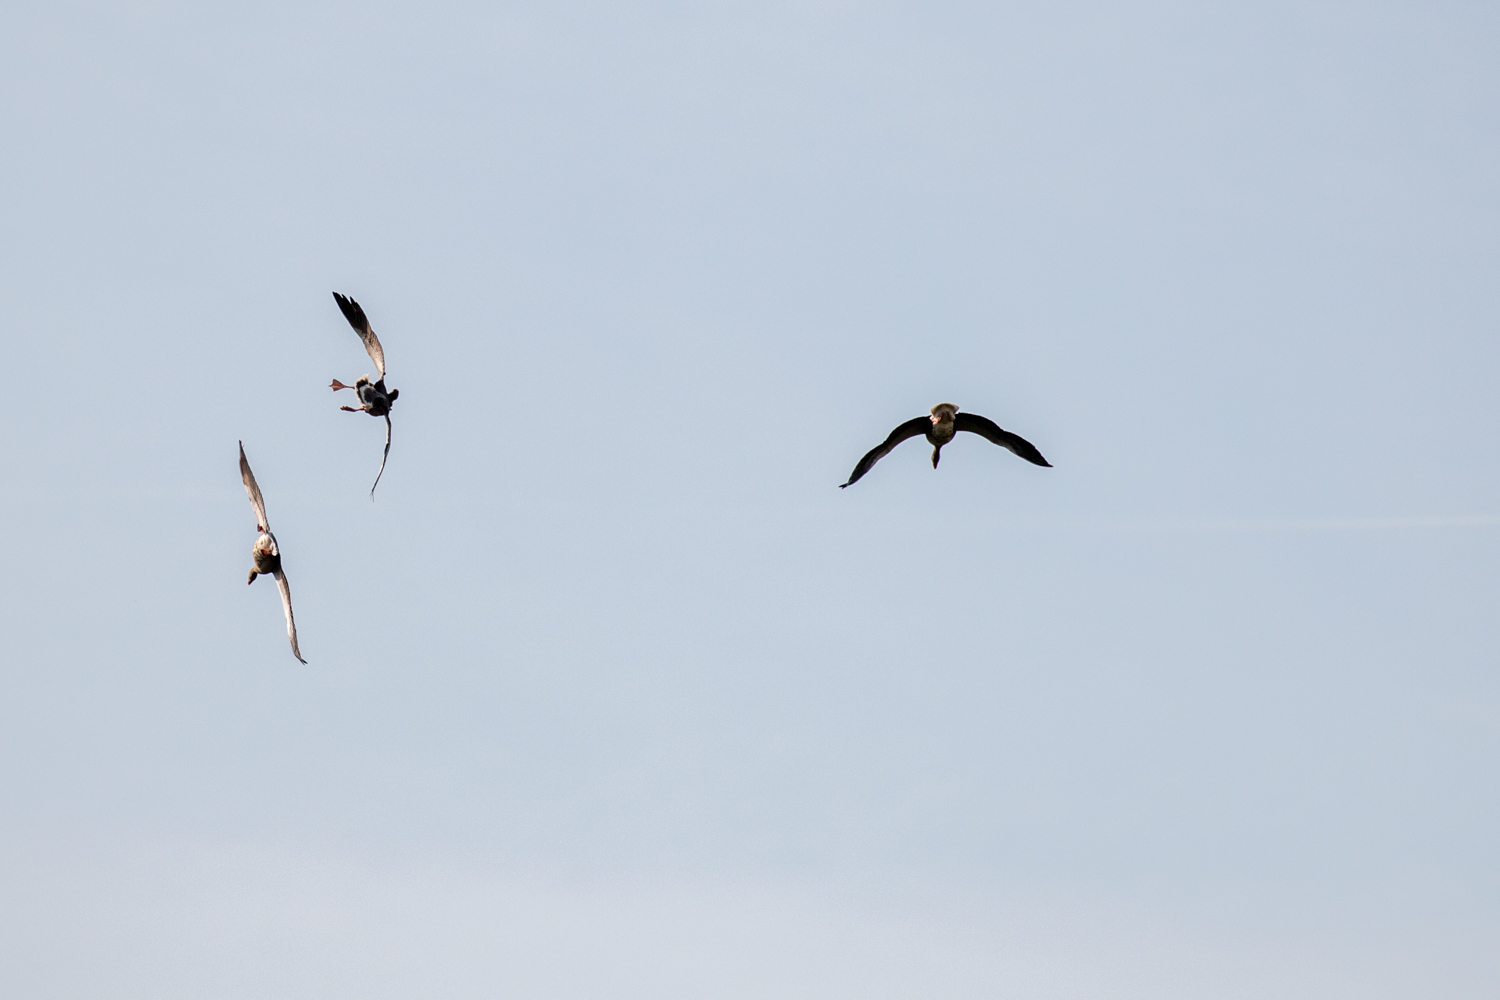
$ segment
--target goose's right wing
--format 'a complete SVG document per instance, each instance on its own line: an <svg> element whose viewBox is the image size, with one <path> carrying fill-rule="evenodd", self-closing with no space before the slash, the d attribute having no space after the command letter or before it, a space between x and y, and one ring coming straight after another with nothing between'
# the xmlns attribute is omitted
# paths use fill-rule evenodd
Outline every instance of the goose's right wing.
<svg viewBox="0 0 1500 1000"><path fill-rule="evenodd" d="M295 657L302 663L306 664L300 653L288 582L284 572L278 568L274 574L277 581L285 613L290 644Z"/></svg>
<svg viewBox="0 0 1500 1000"><path fill-rule="evenodd" d="M1038 466L1051 467L1050 463L1044 458L1036 447L1024 438L1003 429L987 418L976 414L960 412L955 415L955 430L975 433L998 445L1007 449L1018 456Z"/></svg>
<svg viewBox="0 0 1500 1000"><path fill-rule="evenodd" d="M378 372L377 378L383 380L385 376L385 366L382 347L367 318L360 305L353 299L334 292L333 294L341 310L362 341Z"/></svg>
<svg viewBox="0 0 1500 1000"><path fill-rule="evenodd" d="M391 440L391 421L388 413L385 417L387 427L385 443L382 461L378 474L371 491L371 496L372 502L375 490L382 475L388 457Z"/></svg>
<svg viewBox="0 0 1500 1000"><path fill-rule="evenodd" d="M932 425L930 417L922 416L905 422L894 429L884 442L869 452L861 459L848 479L840 488L844 488L856 482L862 477L882 458L898 445L909 438L924 435Z"/></svg>
<svg viewBox="0 0 1500 1000"><path fill-rule="evenodd" d="M245 455L242 442L240 442L239 457L239 464L243 483L258 520L258 528L269 531L269 526L265 511L264 501L259 487Z"/></svg>

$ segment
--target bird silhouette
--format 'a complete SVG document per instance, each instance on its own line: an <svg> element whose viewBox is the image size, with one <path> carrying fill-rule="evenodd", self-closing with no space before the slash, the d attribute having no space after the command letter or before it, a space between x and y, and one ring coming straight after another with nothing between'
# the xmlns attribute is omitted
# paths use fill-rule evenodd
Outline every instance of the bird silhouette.
<svg viewBox="0 0 1500 1000"><path fill-rule="evenodd" d="M381 465L371 492L371 500L383 472L391 445L391 429L390 410L399 395L399 390L388 390L384 384L385 365L382 347L361 306L353 299L334 291L333 296L347 320L359 336L376 368L378 378L372 382L368 374L363 375L352 385L347 385L334 378L330 387L334 390L351 389L355 391L361 405L357 407L342 406L341 410L351 412L364 412L376 417L384 417L386 424L386 437Z"/></svg>
<svg viewBox="0 0 1500 1000"><path fill-rule="evenodd" d="M883 457L905 440L922 434L934 447L931 460L934 468L938 466L942 447L953 439L959 430L975 433L1038 466L1052 467L1034 445L1017 435L1002 429L992 421L976 414L959 412L958 407L950 403L941 403L931 408L930 416L914 418L897 426L882 444L871 450L862 458L841 488L846 488L859 480Z"/></svg>
<svg viewBox="0 0 1500 1000"><path fill-rule="evenodd" d="M283 569L278 544L270 530L262 495L240 441L239 456L239 466L246 491L256 515L258 536L252 548L252 566L247 583L252 584L258 575L272 575L277 581L287 624L288 635L292 651L299 662L306 663L300 653L288 582Z"/></svg>

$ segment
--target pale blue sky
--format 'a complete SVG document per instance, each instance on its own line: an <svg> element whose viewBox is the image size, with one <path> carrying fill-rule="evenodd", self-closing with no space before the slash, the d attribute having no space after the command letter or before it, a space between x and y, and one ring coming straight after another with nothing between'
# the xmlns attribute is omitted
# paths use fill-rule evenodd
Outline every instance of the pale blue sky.
<svg viewBox="0 0 1500 1000"><path fill-rule="evenodd" d="M1500 468L1496 268L1500 260L1500 15L1480 4L750 4L80 5L0 11L0 308L9 410L0 432L5 698L0 703L0 993L39 997L1141 997L1492 997L1500 986L1500 673ZM974 437L956 441L935 473L920 442L904 445L851 490L835 488L891 427L945 400L1033 440L1057 467L1039 470ZM370 370L330 291L357 297L382 337L398 401L391 461L372 505L382 424L342 412L326 384ZM274 586L244 587L255 523L235 468L243 439L287 561L307 667L288 652Z"/></svg>

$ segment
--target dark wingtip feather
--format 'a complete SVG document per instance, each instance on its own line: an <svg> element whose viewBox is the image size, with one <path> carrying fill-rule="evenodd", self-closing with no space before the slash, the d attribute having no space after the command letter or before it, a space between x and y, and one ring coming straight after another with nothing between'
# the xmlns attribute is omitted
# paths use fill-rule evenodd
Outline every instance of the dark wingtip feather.
<svg viewBox="0 0 1500 1000"><path fill-rule="evenodd" d="M333 291L333 296L342 313L350 324L360 333L367 324L367 321L359 304L354 299Z"/></svg>
<svg viewBox="0 0 1500 1000"><path fill-rule="evenodd" d="M1024 453L1020 456L1033 464L1043 467L1052 467L1050 462L1046 460L1038 450L1031 446L1029 453Z"/></svg>

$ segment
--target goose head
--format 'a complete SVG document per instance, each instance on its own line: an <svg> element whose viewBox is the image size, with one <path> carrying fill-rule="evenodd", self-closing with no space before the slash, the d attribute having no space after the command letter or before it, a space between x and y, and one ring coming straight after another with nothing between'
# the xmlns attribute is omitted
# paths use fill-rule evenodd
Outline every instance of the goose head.
<svg viewBox="0 0 1500 1000"><path fill-rule="evenodd" d="M954 422L953 421L959 408L954 404L948 403L941 403L932 407L930 419L934 425Z"/></svg>

